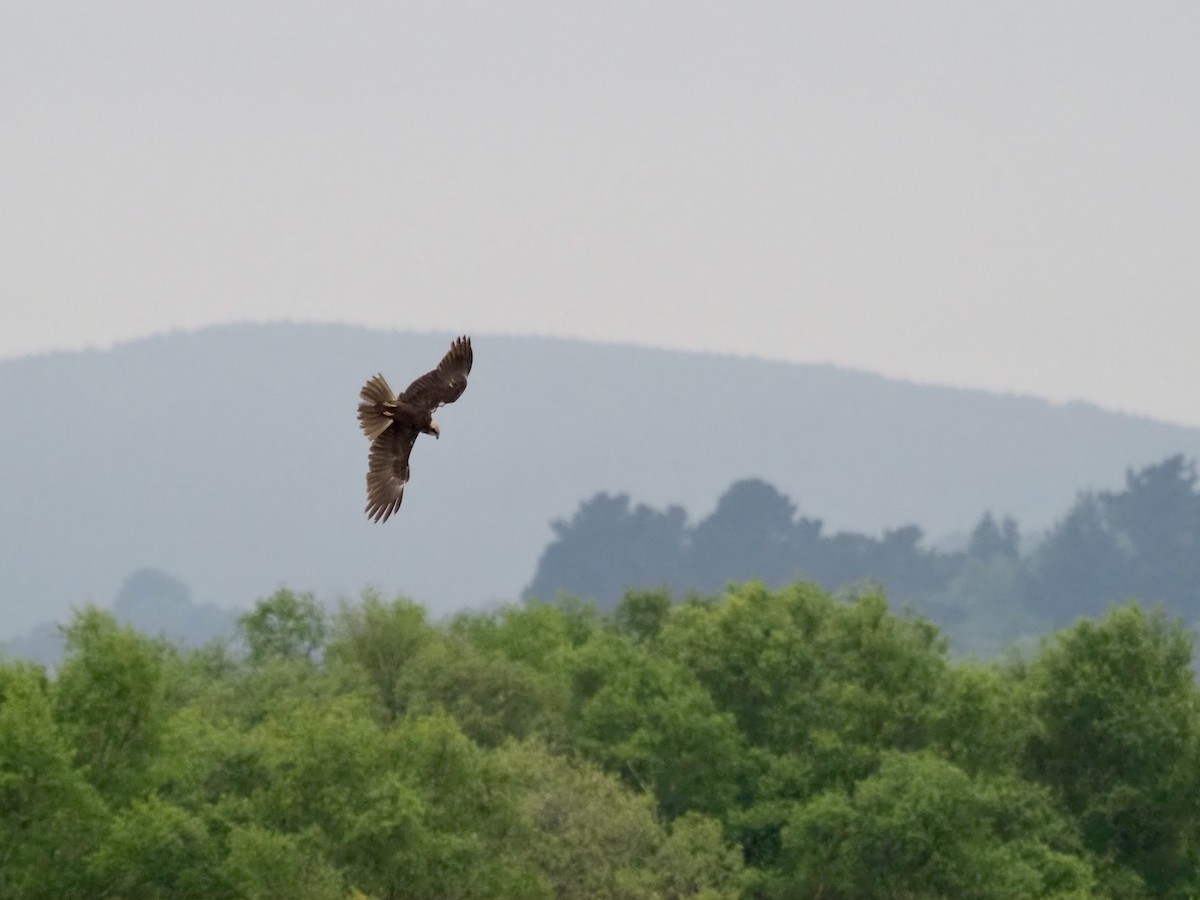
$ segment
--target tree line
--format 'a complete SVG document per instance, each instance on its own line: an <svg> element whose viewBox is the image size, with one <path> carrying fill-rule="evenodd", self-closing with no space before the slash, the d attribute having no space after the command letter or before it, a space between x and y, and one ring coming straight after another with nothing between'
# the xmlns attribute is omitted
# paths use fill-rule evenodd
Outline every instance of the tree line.
<svg viewBox="0 0 1200 900"><path fill-rule="evenodd" d="M553 522L554 538L544 552L524 597L550 598L561 592L588 598L611 610L626 590L662 586L678 593L720 591L727 582L758 578L773 587L808 579L832 590L855 588L870 580L883 584L894 604L910 607L939 623L959 650L990 655L1021 639L1029 641L1080 616L1100 615L1108 602L1135 596L1162 603L1189 622L1200 621L1200 500L1195 463L1177 455L1137 471L1127 471L1123 490L1081 492L1068 512L1033 546L1024 546L1017 522L984 512L962 548L950 551L925 546L923 532L916 524L899 527L876 537L852 532L826 533L822 521L798 514L794 502L760 479L737 481L721 497L714 512L694 525L679 505L660 510L632 502L627 495L599 494L584 502L570 520Z"/></svg>
<svg viewBox="0 0 1200 900"><path fill-rule="evenodd" d="M370 592L330 614L309 595L282 589L239 618L237 640L192 650L144 636L95 608L82 609L65 629L67 656L54 674L29 663L0 662L0 897L247 898L646 898L1183 898L1200 893L1200 697L1192 672L1192 633L1163 613L1128 603L1051 635L1036 653L995 664L951 660L939 628L915 614L893 614L878 591L841 599L809 582L774 589L749 581L710 595L672 596L664 590L627 592L610 612L574 599L528 603L431 622L420 605Z"/></svg>

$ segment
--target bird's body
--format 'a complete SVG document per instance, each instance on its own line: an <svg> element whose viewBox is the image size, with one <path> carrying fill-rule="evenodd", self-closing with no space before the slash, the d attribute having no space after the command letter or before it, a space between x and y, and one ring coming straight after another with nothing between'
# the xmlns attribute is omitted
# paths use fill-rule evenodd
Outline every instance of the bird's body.
<svg viewBox="0 0 1200 900"><path fill-rule="evenodd" d="M367 479L367 516L377 522L386 521L401 505L405 485L410 477L409 458L416 437L422 433L439 436L441 431L431 415L440 406L453 402L464 392L473 360L473 352L468 336L456 339L437 367L418 378L402 394L396 395L381 374L372 377L361 390L358 417L360 426L370 442Z"/></svg>

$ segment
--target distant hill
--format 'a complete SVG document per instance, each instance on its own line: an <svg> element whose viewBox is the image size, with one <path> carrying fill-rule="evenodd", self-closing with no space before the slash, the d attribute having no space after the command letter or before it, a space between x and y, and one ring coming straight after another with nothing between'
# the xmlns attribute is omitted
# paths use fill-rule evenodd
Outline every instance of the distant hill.
<svg viewBox="0 0 1200 900"><path fill-rule="evenodd" d="M197 647L215 640L233 639L237 626L237 613L230 609L194 602L186 585L166 573L153 569L140 569L130 575L110 603L99 601L93 605L110 609L118 623L130 626L149 636L163 638L181 646ZM63 623L42 622L26 634L0 643L0 654L36 662L48 666L56 666L62 659L64 648Z"/></svg>
<svg viewBox="0 0 1200 900"><path fill-rule="evenodd" d="M147 566L169 571L189 587L197 603L244 607L286 583L330 599L356 593L366 584L412 596L438 611L517 598L552 535L550 524L599 491L625 492L657 507L678 502L700 517L730 483L745 476L766 479L831 528L874 532L916 522L932 537L970 530L985 510L1016 517L1026 534L1044 527L1069 507L1078 489L1117 486L1126 470L1178 453L1200 457L1200 431L1076 404L1056 405L1031 398L922 386L843 369L559 340L475 335L476 363L470 388L458 403L441 411L442 440L422 438L413 453L413 477L401 512L383 527L362 515L366 445L353 419L358 388L376 370L400 386L441 358L451 334L388 333L351 327L285 324L220 327L126 343L108 351L60 353L0 362L0 467L4 480L0 520L0 638L19 634L84 602L113 597L129 573Z"/></svg>

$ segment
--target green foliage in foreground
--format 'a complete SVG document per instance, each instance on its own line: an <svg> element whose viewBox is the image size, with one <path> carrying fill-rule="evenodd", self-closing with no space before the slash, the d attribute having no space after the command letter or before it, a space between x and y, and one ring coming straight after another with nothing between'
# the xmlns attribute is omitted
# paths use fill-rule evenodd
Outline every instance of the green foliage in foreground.
<svg viewBox="0 0 1200 900"><path fill-rule="evenodd" d="M1177 624L1130 604L1056 634L1031 658L1000 665L950 662L938 630L919 618L893 616L879 595L843 602L808 583L773 591L751 582L716 598L672 603L664 593L629 593L610 617L586 605L532 603L432 624L418 605L369 594L330 617L310 596L281 590L241 618L240 652L219 646L189 652L140 636L94 608L80 612L67 630L68 657L54 677L26 664L0 663L0 897L267 898L865 898L1190 897L1200 893L1200 701L1191 669L1192 637Z"/></svg>

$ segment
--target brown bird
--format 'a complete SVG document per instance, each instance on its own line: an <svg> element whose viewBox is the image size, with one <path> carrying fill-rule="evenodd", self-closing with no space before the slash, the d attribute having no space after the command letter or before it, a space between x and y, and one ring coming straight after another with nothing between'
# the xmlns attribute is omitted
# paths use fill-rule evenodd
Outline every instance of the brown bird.
<svg viewBox="0 0 1200 900"><path fill-rule="evenodd" d="M409 456L418 434L423 433L439 437L440 429L431 414L442 405L453 402L464 392L474 359L469 337L463 336L455 340L437 367L413 381L403 393L396 396L382 375L378 374L366 382L360 393L358 419L363 432L371 442L366 480L367 486L367 516L377 522L386 521L401 505L405 485L409 479Z"/></svg>

